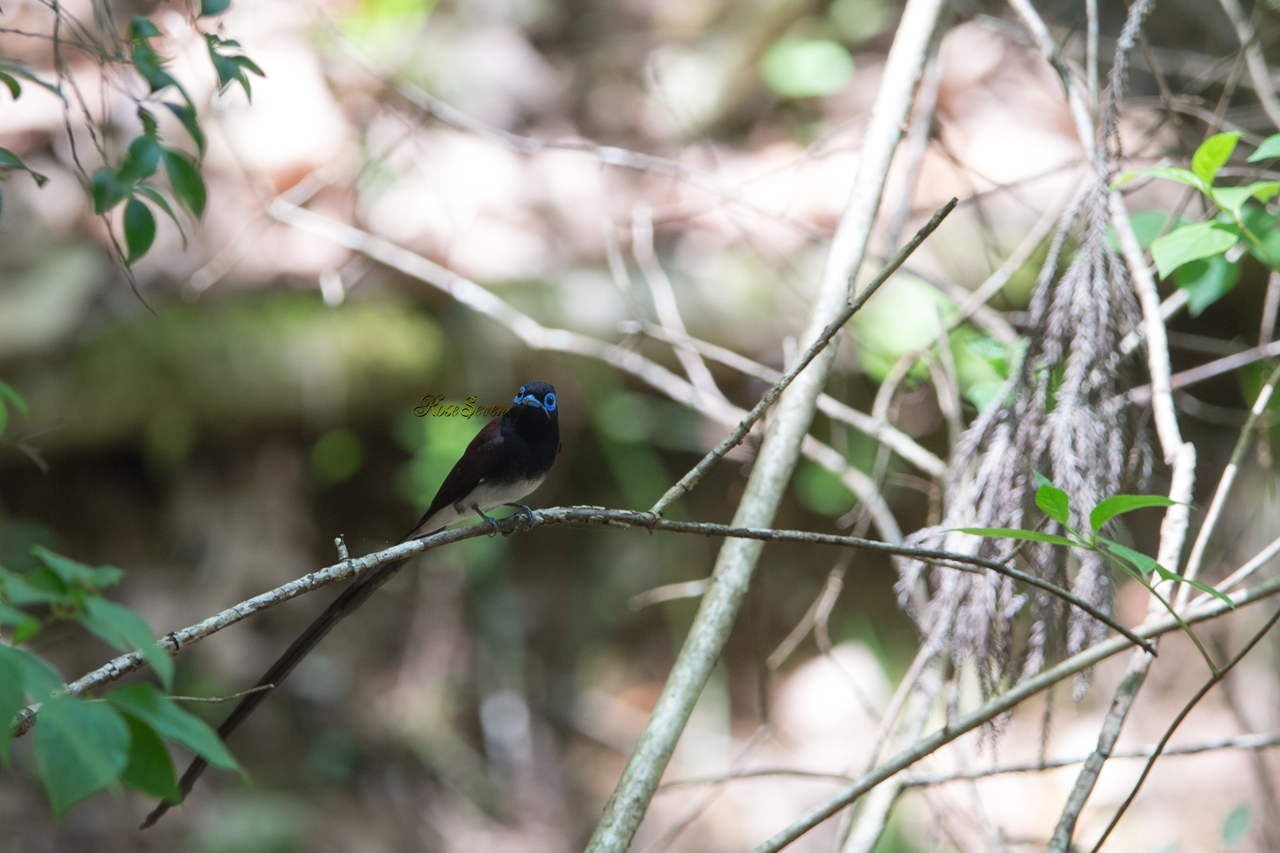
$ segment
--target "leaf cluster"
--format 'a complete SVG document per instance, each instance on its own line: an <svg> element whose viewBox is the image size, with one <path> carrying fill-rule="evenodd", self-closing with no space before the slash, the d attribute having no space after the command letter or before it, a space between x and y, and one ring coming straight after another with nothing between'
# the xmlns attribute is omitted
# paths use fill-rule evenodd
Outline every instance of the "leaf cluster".
<svg viewBox="0 0 1280 853"><path fill-rule="evenodd" d="M1240 132L1217 133L1205 140L1193 154L1190 169L1166 166L1124 173L1113 186L1117 187L1139 176L1170 180L1195 188L1219 209L1213 219L1180 225L1151 241L1150 250L1159 275L1164 278L1176 273L1178 286L1188 291L1190 314L1196 316L1231 290L1240 278L1240 259L1246 250L1271 270L1280 272L1280 228L1276 228L1279 217L1266 211L1265 205L1280 193L1280 181L1255 181L1242 186L1222 186L1216 182L1237 147ZM1251 163L1280 157L1280 133L1266 139L1247 160Z"/></svg>
<svg viewBox="0 0 1280 853"><path fill-rule="evenodd" d="M168 690L172 682L174 664L141 617L131 609L105 599L104 590L118 583L124 573L115 567L91 567L39 546L33 549L37 566L21 573L0 566L0 625L9 629L13 644L0 643L0 718L7 723L0 740L0 765L9 766L13 725L28 702L38 705L35 745L37 767L55 816L63 814L70 806L104 788L119 791L122 784L175 803L180 797L174 765L165 740L178 742L216 766L236 770L241 769L214 731L150 683L137 683L111 691L100 699L86 699L67 693L59 673L30 650L19 647L57 620L75 621L114 648L143 654Z"/></svg>
<svg viewBox="0 0 1280 853"><path fill-rule="evenodd" d="M199 221L207 204L207 191L200 164L207 144L194 101L169 70L169 61L151 43L162 35L156 24L140 14L131 20L126 61L149 86L136 111L143 132L130 141L118 162L101 165L87 179L95 213L103 215L123 204L122 225L125 249L123 261L131 265L146 254L154 243L157 225L153 207L168 216L178 228L186 246L186 232L174 209L179 206ZM265 75L242 50L238 42L205 32L210 57L223 91L233 82L240 83L248 97L251 93L247 74ZM44 81L23 64L0 59L0 81L15 99L22 95L21 77L45 87L62 97L60 88ZM156 113L162 108L178 119L197 150L194 156L160 138ZM0 147L0 181L16 171L26 171L42 187L48 178L28 167L15 153ZM200 16L217 16L228 10L231 0L202 0ZM168 179L168 190L157 185L154 179L162 168Z"/></svg>
<svg viewBox="0 0 1280 853"><path fill-rule="evenodd" d="M1223 601L1233 609L1236 605L1227 595L1209 585L1180 575L1159 564L1157 560L1100 534L1101 529L1118 516L1141 508L1173 506L1177 503L1166 497L1157 495L1114 495L1098 503L1088 514L1089 530L1082 532L1072 527L1070 501L1066 492L1056 487L1042 473L1034 472L1038 485L1035 497L1036 505L1068 535L1064 536L1033 530L1006 528L960 528L961 532L981 536L1051 544L1093 552L1137 581L1162 603L1200 650L1212 671L1217 671L1212 661L1194 633L1156 588L1160 582L1186 583Z"/></svg>
<svg viewBox="0 0 1280 853"><path fill-rule="evenodd" d="M60 89L44 81L31 69L23 63L0 58L0 83L6 87L14 101L21 97L22 89L19 77L26 79L50 90L61 97ZM35 171L28 166L13 152L6 148L0 147L0 180L5 180L16 171L27 172L39 187L43 187L49 179L43 174ZM3 433L3 420L0 420L0 433ZM2 196L0 196L0 210L2 210Z"/></svg>

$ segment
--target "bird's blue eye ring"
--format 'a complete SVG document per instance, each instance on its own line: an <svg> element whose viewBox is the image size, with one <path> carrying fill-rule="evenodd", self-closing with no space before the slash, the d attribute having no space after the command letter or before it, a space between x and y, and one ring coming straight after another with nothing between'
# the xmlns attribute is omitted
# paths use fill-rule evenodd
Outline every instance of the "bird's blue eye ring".
<svg viewBox="0 0 1280 853"><path fill-rule="evenodd" d="M554 393L548 393L544 399L544 407L547 412L554 411L556 407L556 397Z"/></svg>
<svg viewBox="0 0 1280 853"><path fill-rule="evenodd" d="M518 404L525 395L525 388L521 387L514 398L514 402Z"/></svg>

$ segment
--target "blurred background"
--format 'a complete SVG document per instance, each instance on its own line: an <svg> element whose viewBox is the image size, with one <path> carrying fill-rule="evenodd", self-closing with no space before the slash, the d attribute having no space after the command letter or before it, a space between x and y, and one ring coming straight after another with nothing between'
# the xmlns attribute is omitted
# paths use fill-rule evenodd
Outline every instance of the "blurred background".
<svg viewBox="0 0 1280 853"><path fill-rule="evenodd" d="M863 131L901 8L885 0L477 0L255 0L199 26L238 41L266 75L219 92L203 40L183 3L114 2L118 21L146 14L205 123L208 209L201 223L160 221L155 248L134 267L135 293L75 172L61 102L35 85L0 101L0 142L50 179L41 190L20 173L4 183L0 231L0 374L31 406L0 447L0 563L20 568L34 542L129 572L116 594L163 634L336 560L336 535L357 555L389 545L410 528L485 417L414 415L423 397L504 405L526 379L556 385L564 452L531 504L646 508L726 432L716 398L748 409L768 385L763 375L697 359L637 330L657 321L777 371L795 351L830 237L849 197ZM698 604L687 588L658 589L708 576L718 541L637 531L549 528L507 538L477 539L426 555L342 624L230 742L252 780L214 771L155 830L137 833L146 798L99 794L52 824L26 738L0 782L0 849L7 851L567 851L581 848L622 769ZM958 433L1004 381L1053 220L1079 184L1081 154L1060 85L1004 4L958 0L924 83L924 101L894 164L870 255L885 258L953 194L962 206L855 321L842 342L829 394L911 436L928 457L910 462L824 410L812 430L839 461L801 463L776 526L892 538L937 519L940 470ZM736 629L667 774L674 781L760 766L845 774L865 763L879 716L920 641L897 604L888 560L816 547L769 545ZM1121 128L1126 153L1138 167L1192 152L1228 84L1224 128L1273 133L1237 65L1237 36L1216 1L1176 0L1157 7L1145 29L1152 51L1135 57ZM1165 759L1113 839L1124 850L1262 850L1278 836L1272 756L1235 752ZM914 789L903 798L879 851L1033 849L1048 837L1076 770ZM834 791L829 778L771 777L663 789L633 850L745 851ZM1087 753L1124 661L1106 663L1081 703L1057 690L1049 729L1042 698L1005 723L1002 737L964 740L921 770L1023 760ZM333 595L328 590L276 607L179 655L176 694L223 697L248 687ZM525 317L689 374L708 405L690 407L611 362L528 335L363 250L386 240L482 286ZM1200 314L1171 320L1175 372L1257 343L1266 272L1246 256L1239 283ZM1219 376L1181 395L1183 431L1200 449L1200 505L1206 504L1260 380L1259 368ZM1268 640L1179 730L1186 742L1277 728L1276 644ZM1278 517L1270 442L1252 454L1206 573L1219 578L1272 538ZM1150 743L1204 676L1190 643L1169 637L1120 747ZM131 99L146 91L70 48L65 57L113 151L139 132ZM7 0L0 14L0 55L52 75L50 2ZM754 443L719 464L673 517L726 522L740 499ZM73 679L113 653L71 624L40 636L37 649ZM1141 763L1112 761L1081 823L1084 834L1104 825ZM1084 4L1052 2L1041 9L1074 61L1084 54ZM945 318L1018 250L1022 254L987 307L952 329ZM1156 181L1129 198L1152 236L1181 193ZM1126 7L1103 0L1101 54L1110 56ZM893 524L850 493L858 477L879 487ZM1116 610L1124 623L1140 622L1146 598L1122 584ZM1260 4L1254 19L1273 62L1277 13ZM828 588L816 633L783 643ZM84 121L69 125L89 172L98 164ZM1158 515L1130 523L1133 541L1152 551ZM835 821L793 849L835 850ZM1247 614L1209 637L1224 644L1252 625ZM160 134L194 152L176 119L166 115ZM90 0L69 0L61 9L94 27ZM1148 57L1155 58L1177 99L1162 99ZM215 725L229 706L191 705ZM940 369L958 395L936 393ZM942 340L945 357L916 358Z"/></svg>

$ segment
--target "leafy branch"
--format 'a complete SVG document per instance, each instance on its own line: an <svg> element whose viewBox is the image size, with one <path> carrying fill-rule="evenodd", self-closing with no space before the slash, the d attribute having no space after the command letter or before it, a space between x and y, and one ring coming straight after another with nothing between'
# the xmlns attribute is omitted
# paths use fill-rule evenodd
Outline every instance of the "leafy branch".
<svg viewBox="0 0 1280 853"><path fill-rule="evenodd" d="M152 684L138 683L114 690L101 699L88 700L66 692L61 675L42 659L18 644L31 641L53 622L74 621L115 649L140 652L168 690L172 685L173 661L155 639L145 622L134 610L106 599L103 591L119 582L124 573L115 567L91 567L38 546L32 550L36 565L23 573L0 566L0 625L10 628L13 646L0 641L0 718L7 723L0 737L0 765L9 765L11 732L9 724L29 701L40 704L40 718L35 740L37 767L55 816L102 788L118 790L121 784L173 802L180 798L173 761L164 740L180 743L216 765L233 771L241 768L209 726L182 709Z"/></svg>
<svg viewBox="0 0 1280 853"><path fill-rule="evenodd" d="M201 220L208 201L201 165L207 142L192 97L170 71L169 60L151 44L163 34L148 17L136 15L130 22L127 49L102 56L102 61L130 66L148 85L147 95L137 100L137 117L142 127L141 134L130 140L118 162L113 163L100 146L106 162L88 175L83 172L95 214L104 216L123 204L121 220L125 249L116 249L127 268L144 256L154 244L157 226L154 208L170 218L180 232L185 249L188 235L175 209L181 207L195 220ZM221 91L237 81L250 96L249 74L265 76L260 67L244 54L238 41L203 32ZM0 82L16 100L22 93L22 78L51 90L66 102L60 86L48 83L22 64L0 59ZM194 156L160 137L157 113L165 109L182 125L197 150ZM27 171L42 187L48 178L30 169L16 154L0 147L0 181L14 171ZM213 17L228 11L230 0L202 0L198 17ZM162 169L169 181L167 190L156 184L155 178Z"/></svg>
<svg viewBox="0 0 1280 853"><path fill-rule="evenodd" d="M1174 181L1196 189L1219 210L1216 216L1205 221L1181 224L1150 242L1151 255L1161 279L1177 273L1177 285L1188 292L1193 317L1235 287L1240 275L1238 260L1246 249L1272 271L1280 272L1280 229L1276 229L1277 217L1266 210L1265 205L1280 193L1280 181L1255 181L1242 186L1222 186L1216 182L1234 152L1241 133L1225 132L1208 137L1194 152L1189 169L1172 166L1163 166L1123 173L1113 186L1118 187L1138 177L1151 177ZM1265 140L1247 160L1252 163L1280 156L1280 133Z"/></svg>
<svg viewBox="0 0 1280 853"><path fill-rule="evenodd" d="M1035 497L1036 505L1068 535L1064 536L1033 530L1006 528L960 528L961 532L979 536L1043 543L1079 549L1097 554L1136 580L1166 608L1181 629L1191 638L1213 673L1217 674L1218 670L1194 632L1157 588L1161 582L1184 583L1210 594L1234 608L1232 600L1223 593L1204 583L1183 577L1159 564L1155 559L1100 534L1101 529L1116 516L1141 508L1171 506L1178 503L1160 495L1116 495L1105 499L1094 507L1088 517L1090 529L1085 533L1077 530L1070 525L1071 508L1068 495L1038 472L1033 472L1039 485Z"/></svg>
<svg viewBox="0 0 1280 853"><path fill-rule="evenodd" d="M167 691L172 687L174 664L168 652L158 643L144 620L134 610L106 599L104 590L119 583L125 572L115 567L91 567L37 545L24 571L0 566L0 628L7 629L9 642L0 641L0 761L0 766L9 767L13 721L29 702L40 706L35 748L37 767L55 816L102 788L118 790L122 784L170 801L180 800L174 765L164 740L177 741L217 766L235 770L241 769L214 731L151 684L138 683L114 690L99 700L84 699L66 690L59 673L34 653L19 646L36 638L51 623L74 621L116 650L139 653L152 668ZM0 381L0 436L4 430L9 407L26 415L26 403L10 386Z"/></svg>

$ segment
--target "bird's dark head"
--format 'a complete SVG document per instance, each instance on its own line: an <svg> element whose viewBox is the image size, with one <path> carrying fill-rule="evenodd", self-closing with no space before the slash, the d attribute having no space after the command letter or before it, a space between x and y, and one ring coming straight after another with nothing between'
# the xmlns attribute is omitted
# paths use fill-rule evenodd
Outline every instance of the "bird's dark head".
<svg viewBox="0 0 1280 853"><path fill-rule="evenodd" d="M553 423L558 423L558 404L554 387L544 382L532 381L521 386L514 399L514 407L508 412L515 417L530 417L535 409Z"/></svg>

